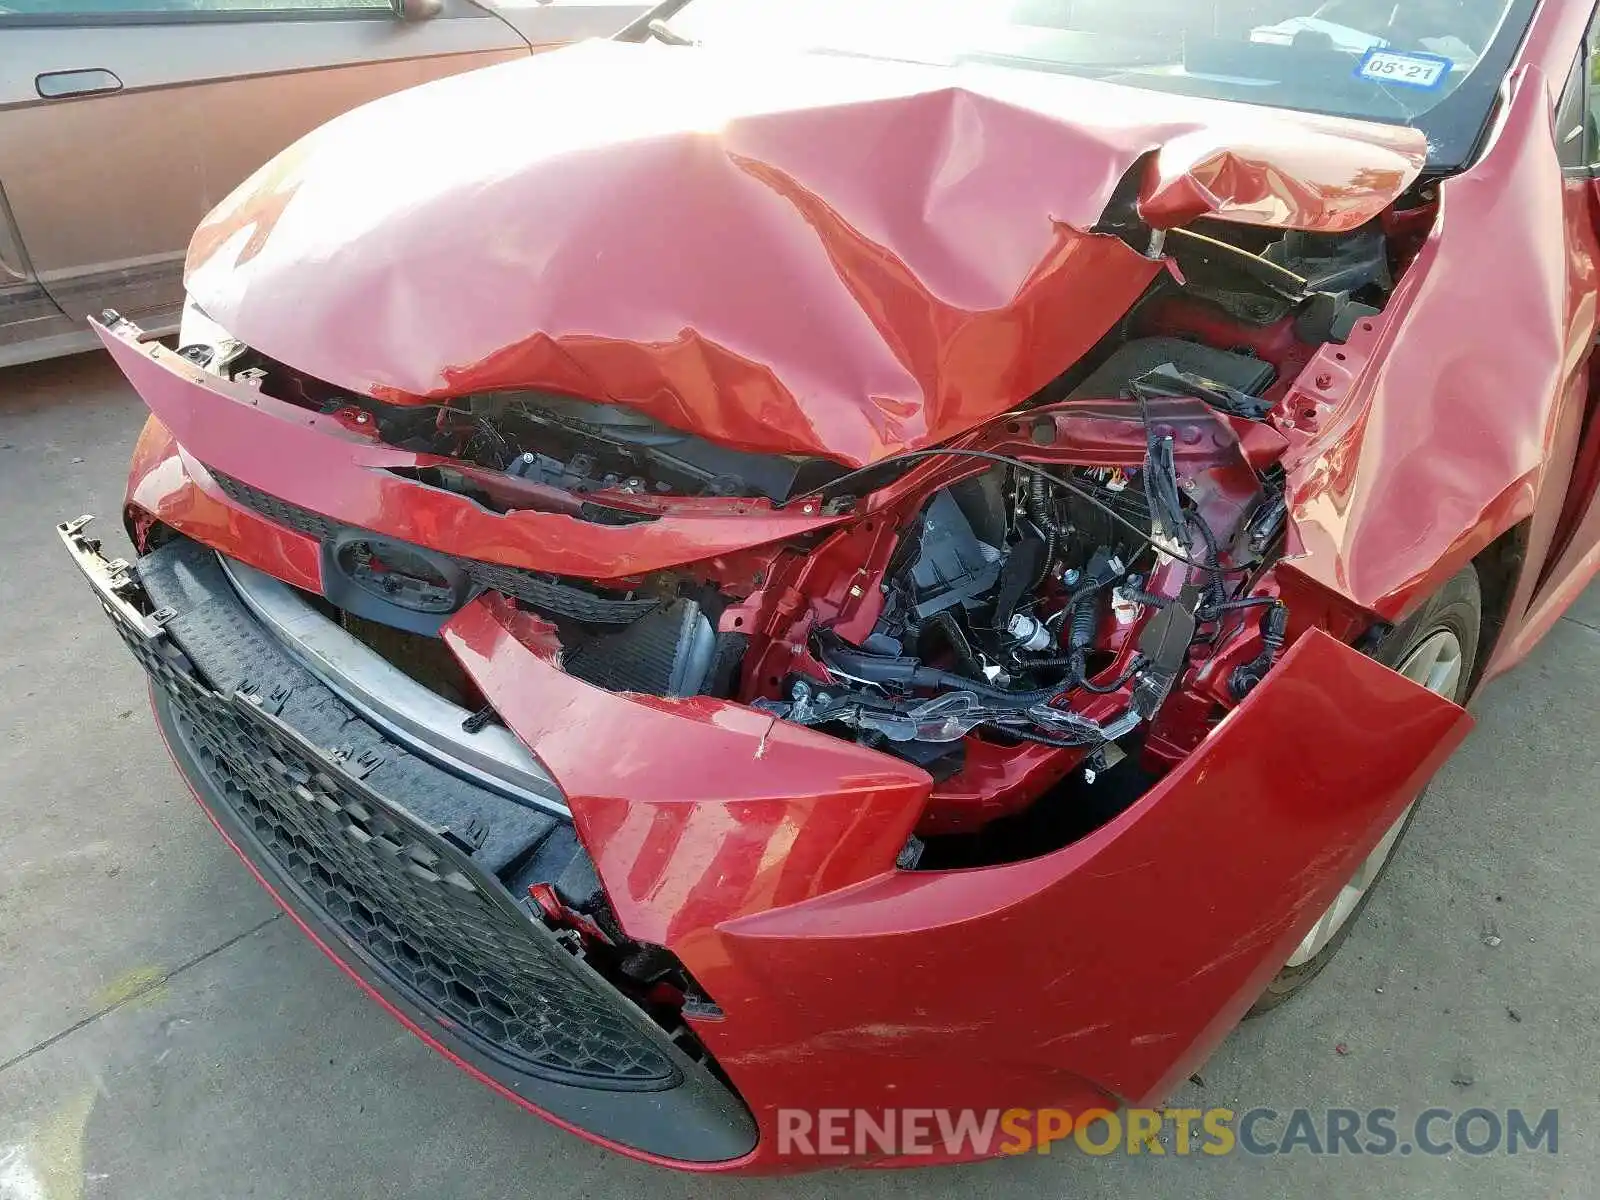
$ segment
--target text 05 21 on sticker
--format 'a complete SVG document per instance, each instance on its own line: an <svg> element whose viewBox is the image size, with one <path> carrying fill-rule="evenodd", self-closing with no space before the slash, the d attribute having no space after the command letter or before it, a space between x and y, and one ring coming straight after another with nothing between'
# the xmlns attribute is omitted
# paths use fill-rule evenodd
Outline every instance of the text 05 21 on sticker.
<svg viewBox="0 0 1600 1200"><path fill-rule="evenodd" d="M1451 60L1438 56L1373 48L1364 56L1356 72L1357 77L1378 82L1432 90L1440 86L1448 79L1453 64Z"/></svg>

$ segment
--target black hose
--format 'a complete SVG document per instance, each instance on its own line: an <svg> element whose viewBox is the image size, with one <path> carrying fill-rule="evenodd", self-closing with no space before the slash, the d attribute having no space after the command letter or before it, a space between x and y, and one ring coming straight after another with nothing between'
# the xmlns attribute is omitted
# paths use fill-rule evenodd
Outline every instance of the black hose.
<svg viewBox="0 0 1600 1200"><path fill-rule="evenodd" d="M1280 602L1274 602L1261 617L1260 635L1264 647L1254 660L1236 667L1229 679L1230 689L1236 700L1241 700L1260 684L1275 663L1285 644L1288 620L1288 609Z"/></svg>
<svg viewBox="0 0 1600 1200"><path fill-rule="evenodd" d="M1098 695L1106 695L1114 693L1127 685L1148 661L1136 654L1118 678L1109 684L1097 685L1085 679L1079 684L1083 689Z"/></svg>
<svg viewBox="0 0 1600 1200"><path fill-rule="evenodd" d="M1273 605L1280 603L1277 598L1270 596L1255 596L1242 599L1238 599L1226 602L1219 606L1220 612L1228 612Z"/></svg>
<svg viewBox="0 0 1600 1200"><path fill-rule="evenodd" d="M1173 598L1158 595L1130 587L1124 587L1120 592L1128 601L1159 610L1170 607L1174 602Z"/></svg>
<svg viewBox="0 0 1600 1200"><path fill-rule="evenodd" d="M1102 745L1106 740L1086 733L1076 738L1059 738L1040 733L1018 729L992 722L986 722L983 727L992 729L1024 741L1062 749L1077 749Z"/></svg>
<svg viewBox="0 0 1600 1200"><path fill-rule="evenodd" d="M1092 646L1099 622L1099 613L1095 595L1091 595L1073 606L1070 625L1069 644L1074 651L1081 652Z"/></svg>
<svg viewBox="0 0 1600 1200"><path fill-rule="evenodd" d="M1191 523L1197 526L1206 545L1207 559L1206 567L1209 577L1207 589L1210 594L1208 603L1203 606L1199 614L1203 620L1213 620L1219 615L1226 600L1225 578L1221 566L1221 550L1216 534L1204 519L1196 513L1191 516Z"/></svg>
<svg viewBox="0 0 1600 1200"><path fill-rule="evenodd" d="M1084 684L1087 670L1086 655L1083 650L1075 650L1068 656L1024 662L1024 666L1029 672L1065 668L1066 674L1055 690L1059 693L1069 692Z"/></svg>
<svg viewBox="0 0 1600 1200"><path fill-rule="evenodd" d="M1079 658L1079 654L1054 657L1053 658L1026 660L1025 665L1029 671L1058 669L1071 667Z"/></svg>
<svg viewBox="0 0 1600 1200"><path fill-rule="evenodd" d="M1093 602L1103 590L1116 581L1116 575L1109 575L1077 589L1069 598L1065 606L1047 622L1047 628L1064 619L1069 619L1068 644L1072 653L1066 656L1039 660L1028 660L1024 664L1028 670L1045 670L1067 668L1068 676L1061 686L1067 690L1082 685L1086 678L1086 652L1093 643L1099 620L1098 606Z"/></svg>
<svg viewBox="0 0 1600 1200"><path fill-rule="evenodd" d="M1046 536L1046 548L1043 562L1035 586L1043 582L1048 575L1060 545L1062 533L1051 512L1047 487L1043 477L1035 475L1029 477L1030 493L1030 511Z"/></svg>
<svg viewBox="0 0 1600 1200"><path fill-rule="evenodd" d="M1089 583L1079 588L1071 594L1063 608L1046 621L1047 627L1055 625L1068 618L1075 618L1078 607L1081 603L1115 582L1115 577L1109 577Z"/></svg>
<svg viewBox="0 0 1600 1200"><path fill-rule="evenodd" d="M1056 527L1049 511L1047 486L1043 478L1036 476L1029 476L1029 483L1031 503L1030 509L1043 528L1050 531Z"/></svg>

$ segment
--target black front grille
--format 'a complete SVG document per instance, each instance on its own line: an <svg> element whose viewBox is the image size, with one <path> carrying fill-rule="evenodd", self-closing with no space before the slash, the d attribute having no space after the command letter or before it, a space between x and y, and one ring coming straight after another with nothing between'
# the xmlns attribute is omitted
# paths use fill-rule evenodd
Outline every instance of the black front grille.
<svg viewBox="0 0 1600 1200"><path fill-rule="evenodd" d="M211 471L212 477L219 487L231 500L288 529L324 541L335 537L348 527L332 519L271 495L217 471Z"/></svg>
<svg viewBox="0 0 1600 1200"><path fill-rule="evenodd" d="M531 883L565 878L584 857L571 824L556 812L482 788L399 746L303 667L246 609L214 553L179 536L140 558L136 566L106 560L97 542L81 533L87 518L59 526L57 532L119 634L150 677L154 712L178 767L221 831L308 932L395 1014L460 1065L554 1118L621 1147L684 1163L726 1162L748 1154L757 1144L755 1120L681 1027L673 1036L595 968L572 932L552 930L526 892Z"/></svg>
<svg viewBox="0 0 1600 1200"><path fill-rule="evenodd" d="M566 948L445 835L365 786L355 774L361 764L341 765L243 694L226 697L204 685L177 649L130 627L113 613L118 630L167 698L180 737L247 842L250 858L267 860L315 911L360 949L389 985L425 1011L434 1012L483 1052L518 1072L569 1085L615 1090L650 1090L676 1087L683 1079L663 1034Z"/></svg>
<svg viewBox="0 0 1600 1200"><path fill-rule="evenodd" d="M546 575L516 567L447 554L443 556L466 574L480 590L498 591L548 614L584 623L612 625L629 624L656 609L661 602L654 598L620 598L601 596ZM373 532L347 525L277 497L215 470L211 476L229 499L279 525L326 543L347 532Z"/></svg>
<svg viewBox="0 0 1600 1200"><path fill-rule="evenodd" d="M551 935L537 937L529 915L507 910L497 887L479 878L443 838L321 767L285 728L204 702L179 713L185 737L237 816L249 825L260 845L320 909L366 949L395 979L530 1073L556 1075L572 1083L670 1087L679 1082L677 1069L596 986L584 978Z"/></svg>

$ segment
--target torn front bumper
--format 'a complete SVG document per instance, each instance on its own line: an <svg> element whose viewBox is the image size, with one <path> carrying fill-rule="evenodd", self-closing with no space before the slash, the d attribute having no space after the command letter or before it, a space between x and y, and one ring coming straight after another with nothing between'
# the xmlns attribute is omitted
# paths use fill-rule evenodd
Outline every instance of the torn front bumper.
<svg viewBox="0 0 1600 1200"><path fill-rule="evenodd" d="M900 762L728 702L615 694L567 675L550 649L546 627L491 591L446 623L443 638L501 717L555 781L625 934L670 949L714 1003L683 1014L721 1073L669 1058L685 1083L615 1094L662 1110L663 1124L649 1139L616 1124L605 1089L568 1089L474 1049L461 1018L396 989L355 934L253 841L253 820L230 816L228 787L385 815L404 840L455 868L462 854L426 815L428 797L463 780L434 763L429 787L392 789L327 739L277 728L295 708L270 713L236 694L241 676L197 671L177 617L152 633L149 613L67 532L68 541L123 635L158 681L157 708L179 763L224 833L326 949L415 1030L463 1066L564 1125L637 1156L700 1169L788 1169L869 1159L786 1160L778 1138L781 1108L1071 1108L1157 1100L1198 1065L1255 998L1341 886L1470 725L1463 711L1320 633L1309 633L1186 761L1113 821L1072 846L1030 861L961 872L900 872L894 863L928 796L927 777ZM157 415L136 449L127 505L133 525L155 521L299 588L321 593L318 534L226 494L208 466L305 512L467 557L575 574L778 535L763 516L759 535L726 518L691 517L602 531L547 513L500 517L386 472L399 453L317 427L313 416L186 368L168 352L110 333L106 340ZM249 740L212 742L185 736L171 687L215 718L219 739L243 730ZM546 933L492 925L510 957L546 952ZM556 1002L540 1009L556 1029L589 1010ZM527 911L510 892L495 899L491 919ZM602 990L598 1012L613 1011L620 997ZM626 1025L659 1054L654 1032Z"/></svg>
<svg viewBox="0 0 1600 1200"><path fill-rule="evenodd" d="M411 475L451 461L390 446L344 427L337 420L276 399L246 384L214 376L120 320L110 327L94 323L99 337L160 424L136 453L129 498L151 515L289 582L321 591L316 539L272 523L257 520L248 505L228 502L222 483L281 505L479 564L598 581L631 577L818 532L839 523L809 504L785 511L737 499L684 499L656 517L624 525L589 522L564 513L523 509L499 514L471 499L419 482Z"/></svg>
<svg viewBox="0 0 1600 1200"><path fill-rule="evenodd" d="M493 705L561 783L613 906L627 930L669 945L726 1012L716 1022L690 1020L769 1135L784 1108L1065 1108L1158 1102L1199 1065L1260 994L1354 870L1471 726L1466 712L1316 630L1304 636L1242 705L1181 765L1116 818L1072 846L1027 862L953 872L898 871L888 863L861 879L859 853L880 817L844 824L834 794L773 793L773 777L806 766L798 731L779 723L769 737L721 711L653 705L624 726L623 699L572 682L537 651L513 606L485 599L458 613L444 637ZM668 714L718 726L714 754L698 760L686 727L665 720ZM854 780L859 796L844 812L871 813L871 780Z"/></svg>

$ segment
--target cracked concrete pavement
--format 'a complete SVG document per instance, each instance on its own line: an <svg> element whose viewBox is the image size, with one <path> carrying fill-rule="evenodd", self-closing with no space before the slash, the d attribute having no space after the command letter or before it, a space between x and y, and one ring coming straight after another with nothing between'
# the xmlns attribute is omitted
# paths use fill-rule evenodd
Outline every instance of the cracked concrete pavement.
<svg viewBox="0 0 1600 1200"><path fill-rule="evenodd" d="M1091 1158L1072 1152L935 1171L834 1174L792 1180L706 1181L652 1169L608 1154L524 1114L443 1062L380 1012L277 911L193 805L152 728L140 673L97 612L50 530L59 518L97 512L107 544L126 549L117 518L127 453L144 411L104 356L84 356L0 374L0 816L0 1199L442 1196L860 1197L917 1196L1450 1197L1593 1196L1600 1088L1600 944L1594 936L1594 878L1600 855L1600 725L1595 716L1600 664L1600 591L1591 590L1527 664L1475 702L1480 728L1440 775L1399 858L1338 962L1306 996L1234 1032L1177 1100L1190 1107L1392 1107L1412 1116L1428 1106L1561 1109L1559 1153L1481 1158Z"/></svg>

